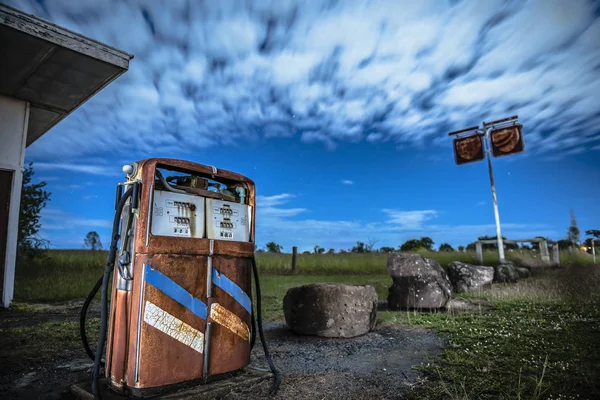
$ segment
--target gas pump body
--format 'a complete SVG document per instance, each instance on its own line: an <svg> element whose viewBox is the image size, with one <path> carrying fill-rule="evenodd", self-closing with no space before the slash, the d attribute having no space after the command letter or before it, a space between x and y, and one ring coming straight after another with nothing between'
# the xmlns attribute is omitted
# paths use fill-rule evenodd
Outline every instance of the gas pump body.
<svg viewBox="0 0 600 400"><path fill-rule="evenodd" d="M106 376L115 390L135 395L153 394L168 387L197 382L204 382L226 376L248 365L250 361L251 293L252 258L254 254L255 200L255 185L250 179L236 173L186 161L154 158L143 160L133 164L126 183L141 182L137 209L132 209L133 199L123 209L121 220L121 243L113 277L106 357ZM228 188L220 191L206 190L211 181ZM160 171L168 171L177 174L170 184Z"/></svg>

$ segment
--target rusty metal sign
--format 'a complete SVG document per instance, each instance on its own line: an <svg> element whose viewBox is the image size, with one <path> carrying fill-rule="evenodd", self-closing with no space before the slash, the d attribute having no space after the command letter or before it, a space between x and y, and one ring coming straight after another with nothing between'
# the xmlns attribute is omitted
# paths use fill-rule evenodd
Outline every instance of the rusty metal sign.
<svg viewBox="0 0 600 400"><path fill-rule="evenodd" d="M494 157L498 157L523 152L524 150L524 146L522 132L522 125L518 124L512 126L493 130L490 133L490 138L492 153Z"/></svg>
<svg viewBox="0 0 600 400"><path fill-rule="evenodd" d="M458 165L479 161L485 158L485 154L483 140L483 136L479 134L454 139L453 144L455 159L455 163Z"/></svg>

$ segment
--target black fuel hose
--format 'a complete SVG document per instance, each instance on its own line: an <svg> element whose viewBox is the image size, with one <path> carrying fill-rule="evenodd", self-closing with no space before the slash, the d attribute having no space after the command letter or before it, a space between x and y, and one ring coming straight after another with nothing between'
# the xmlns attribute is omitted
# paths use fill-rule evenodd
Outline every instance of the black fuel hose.
<svg viewBox="0 0 600 400"><path fill-rule="evenodd" d="M94 359L94 363L92 375L92 390L95 400L100 400L98 385L102 354L104 347L107 329L108 311L108 302L107 295L110 276L114 268L118 242L120 238L119 231L119 227L122 211L128 198L132 195L133 188L129 188L120 199L116 209L113 222L112 239L108 258L102 279L101 289L101 322L99 338Z"/></svg>
<svg viewBox="0 0 600 400"><path fill-rule="evenodd" d="M262 326L261 296L260 285L258 273L258 270L254 256L252 259L252 264L256 289L256 302L257 314L256 323L257 321L259 335L263 346L264 353L272 373L274 374L275 378L273 385L271 389L270 394L272 395L276 394L279 389L281 381L281 377L280 373L276 368L271 358L265 339Z"/></svg>
<svg viewBox="0 0 600 400"><path fill-rule="evenodd" d="M96 295L102 284L103 276L101 276L98 280L92 290L88 295L82 307L80 314L80 335L83 346L86 352L92 361L95 361L95 356L90 347L87 339L85 321L86 323L87 314L89 306L92 301ZM105 363L101 361L101 366Z"/></svg>
<svg viewBox="0 0 600 400"><path fill-rule="evenodd" d="M256 323L254 311L254 309L252 306L251 319L251 344L250 349L252 350L254 347L256 339Z"/></svg>

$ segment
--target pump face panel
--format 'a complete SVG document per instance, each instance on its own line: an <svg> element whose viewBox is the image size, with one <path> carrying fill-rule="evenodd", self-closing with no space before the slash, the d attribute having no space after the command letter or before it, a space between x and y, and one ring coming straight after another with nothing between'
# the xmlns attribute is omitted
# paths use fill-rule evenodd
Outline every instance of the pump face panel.
<svg viewBox="0 0 600 400"><path fill-rule="evenodd" d="M207 238L214 239L248 242L250 233L251 211L248 206L237 203L233 203L215 199L207 199Z"/></svg>
<svg viewBox="0 0 600 400"><path fill-rule="evenodd" d="M201 238L204 237L204 221L205 199L200 197L186 194L175 193L162 190L155 190L154 195L154 200L152 206L152 221L151 234L158 236L167 236Z"/></svg>
<svg viewBox="0 0 600 400"><path fill-rule="evenodd" d="M138 211L128 215L131 207L124 207L121 232L129 232L130 236L121 239L120 254L129 253L130 263L115 266L110 319L106 374L116 391L153 395L164 386L209 380L244 367L250 363L251 289L251 262L254 251L255 186L251 180L238 174L184 161L165 159L148 159L136 163L134 175L127 178L129 182L141 182ZM122 275L120 271L127 271L131 278Z"/></svg>

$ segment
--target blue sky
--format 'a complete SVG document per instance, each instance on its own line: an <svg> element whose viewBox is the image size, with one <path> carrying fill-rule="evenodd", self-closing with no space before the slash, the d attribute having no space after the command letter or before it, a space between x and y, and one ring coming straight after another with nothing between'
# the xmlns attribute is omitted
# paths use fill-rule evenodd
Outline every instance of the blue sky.
<svg viewBox="0 0 600 400"><path fill-rule="evenodd" d="M588 1L343 1L221 1L217 2L48 0L44 1L12 1L8 3L135 55L129 71L27 149L26 162L33 161L37 179L47 180L52 197L42 217L42 235L59 248L82 248L85 233L96 229L108 246L116 182L123 179L121 165L149 157L181 158L242 173L257 183L257 245L276 240L288 252L294 244L303 250L317 246L348 249L358 241L377 241L376 246L398 246L413 237L430 236L437 244L467 245L481 235L496 235L486 162L455 166L448 132L517 113L524 128L525 153L493 160L504 236L509 238L543 236L561 240L567 233L570 208L574 209L581 230L600 229L600 3Z"/></svg>

